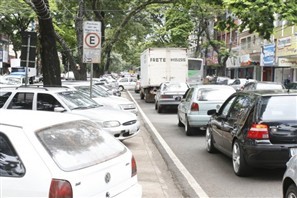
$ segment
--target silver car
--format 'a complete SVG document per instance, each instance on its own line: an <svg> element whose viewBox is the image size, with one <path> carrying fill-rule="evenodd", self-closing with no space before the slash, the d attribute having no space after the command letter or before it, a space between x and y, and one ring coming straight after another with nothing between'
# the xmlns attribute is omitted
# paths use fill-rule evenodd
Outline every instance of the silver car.
<svg viewBox="0 0 297 198"><path fill-rule="evenodd" d="M1 88L0 91L0 108L5 109L22 109L44 111L49 111L73 114L75 114L87 117L97 123L100 127L114 136L117 140L124 140L136 136L140 131L140 123L137 117L134 113L124 111L100 105L89 97L76 90L67 88L57 87L34 87L26 86L28 87L8 88Z"/></svg>
<svg viewBox="0 0 297 198"><path fill-rule="evenodd" d="M296 167L297 161L297 157L296 153L297 149L295 148L291 148L291 151L295 151L295 155L292 157L290 159L287 163L287 168L284 174L282 182L282 194L284 198L296 198L297 196L297 165Z"/></svg>
<svg viewBox="0 0 297 198"><path fill-rule="evenodd" d="M235 89L230 86L226 85L198 85L188 89L183 98L181 102L178 106L177 114L178 120L178 126L185 126L186 135L190 136L194 132L194 128L199 128L204 130L211 116L207 115L208 110L217 108L218 109L223 102L232 94L236 92Z"/></svg>
<svg viewBox="0 0 297 198"><path fill-rule="evenodd" d="M157 92L155 96L155 108L159 114L166 110L164 109L170 108L174 108L176 109L180 102L182 97L189 87L190 86L186 83L182 82L165 82L160 85L160 89Z"/></svg>

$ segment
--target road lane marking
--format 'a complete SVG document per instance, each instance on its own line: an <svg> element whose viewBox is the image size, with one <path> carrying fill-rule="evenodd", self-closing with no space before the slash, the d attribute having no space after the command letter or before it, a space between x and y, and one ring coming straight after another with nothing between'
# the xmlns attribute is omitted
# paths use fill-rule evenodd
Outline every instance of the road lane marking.
<svg viewBox="0 0 297 198"><path fill-rule="evenodd" d="M144 113L138 104L134 99L129 91L127 91L127 92L137 107L142 116L146 122L152 130L155 135L160 143L163 147L176 166L180 171L188 182L189 184L195 192L199 197L207 198L209 197L206 193L196 181L186 168L177 157L165 141L154 126L153 125L148 118Z"/></svg>

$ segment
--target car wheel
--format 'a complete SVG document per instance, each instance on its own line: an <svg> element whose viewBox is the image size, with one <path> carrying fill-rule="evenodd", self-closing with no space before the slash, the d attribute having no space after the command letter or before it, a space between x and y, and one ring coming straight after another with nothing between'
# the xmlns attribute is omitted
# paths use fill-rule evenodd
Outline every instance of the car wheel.
<svg viewBox="0 0 297 198"><path fill-rule="evenodd" d="M156 102L155 105L155 110L158 110L158 106Z"/></svg>
<svg viewBox="0 0 297 198"><path fill-rule="evenodd" d="M213 143L213 138L209 128L208 126L206 129L206 147L208 152L210 153L214 153L216 150Z"/></svg>
<svg viewBox="0 0 297 198"><path fill-rule="evenodd" d="M288 188L285 195L285 198L296 198L297 196L297 188L295 184L291 184Z"/></svg>
<svg viewBox="0 0 297 198"><path fill-rule="evenodd" d="M124 87L123 86L119 86L118 90L119 88L119 91L123 91L124 89Z"/></svg>
<svg viewBox="0 0 297 198"><path fill-rule="evenodd" d="M180 127L184 126L182 122L180 120L180 116L178 114L178 126Z"/></svg>
<svg viewBox="0 0 297 198"><path fill-rule="evenodd" d="M239 140L235 140L235 141L232 148L232 155L233 167L234 173L238 176L248 176L250 172L250 168L247 164L245 160L243 155L243 151L238 141Z"/></svg>
<svg viewBox="0 0 297 198"><path fill-rule="evenodd" d="M189 124L187 117L186 119L185 132L187 136L191 136L192 134L192 129Z"/></svg>

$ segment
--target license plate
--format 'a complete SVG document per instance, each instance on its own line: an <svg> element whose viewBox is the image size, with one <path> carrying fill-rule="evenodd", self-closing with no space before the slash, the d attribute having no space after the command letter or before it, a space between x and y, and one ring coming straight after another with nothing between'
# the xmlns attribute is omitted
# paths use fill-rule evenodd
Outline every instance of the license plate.
<svg viewBox="0 0 297 198"><path fill-rule="evenodd" d="M297 148L290 148L290 156L292 156L297 155Z"/></svg>

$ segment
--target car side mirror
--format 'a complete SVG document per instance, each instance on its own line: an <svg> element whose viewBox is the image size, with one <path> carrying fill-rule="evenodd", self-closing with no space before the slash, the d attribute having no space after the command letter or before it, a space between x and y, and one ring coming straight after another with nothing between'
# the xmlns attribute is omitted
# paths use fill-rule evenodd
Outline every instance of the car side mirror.
<svg viewBox="0 0 297 198"><path fill-rule="evenodd" d="M62 112L67 111L62 107L55 107L54 110L54 112Z"/></svg>

